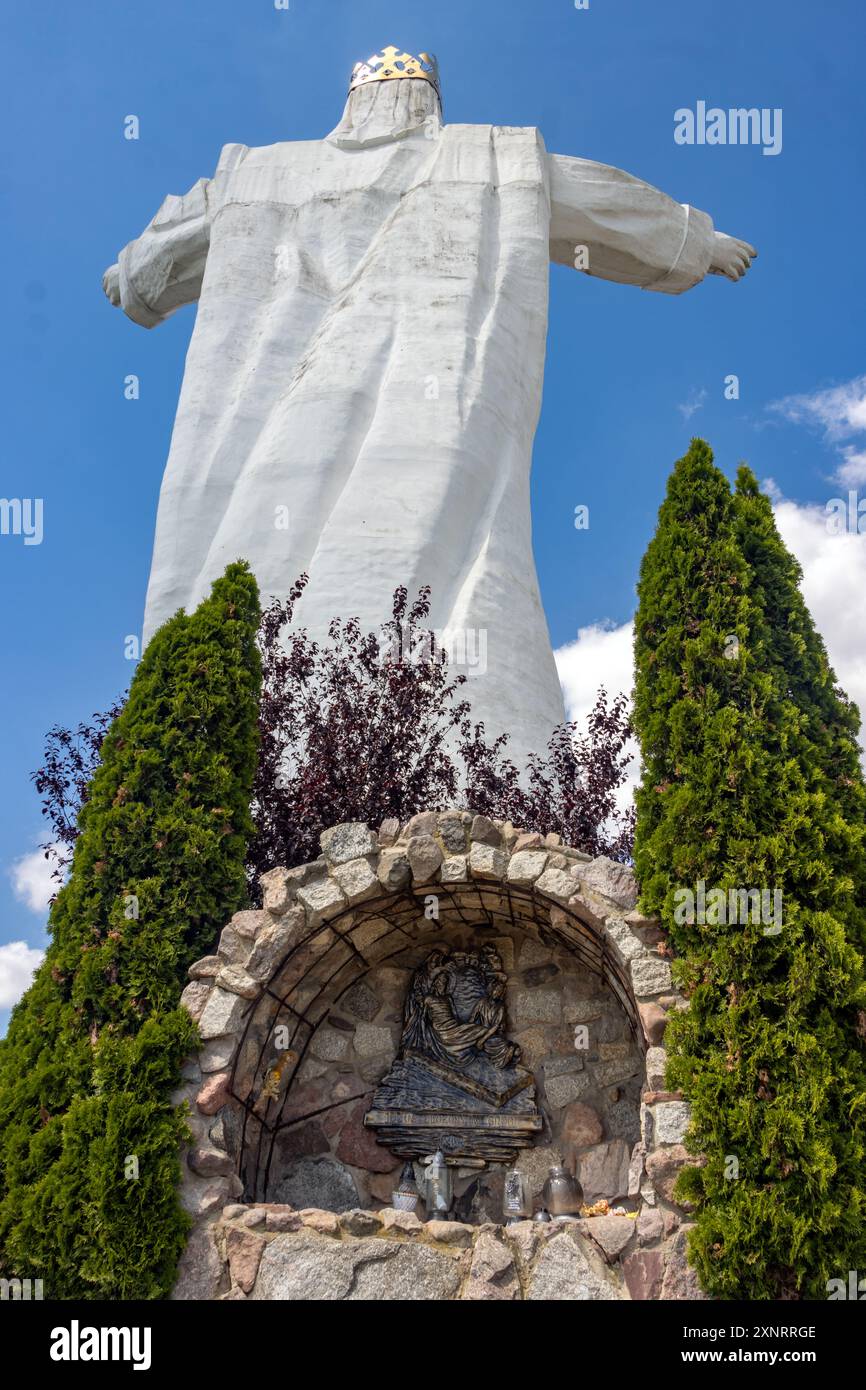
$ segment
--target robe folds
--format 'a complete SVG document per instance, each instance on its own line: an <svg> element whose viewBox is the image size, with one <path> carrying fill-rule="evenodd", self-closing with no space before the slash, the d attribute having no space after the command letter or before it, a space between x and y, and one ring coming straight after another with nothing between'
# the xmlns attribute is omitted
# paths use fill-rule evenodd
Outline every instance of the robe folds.
<svg viewBox="0 0 866 1390"><path fill-rule="evenodd" d="M311 577L295 619L320 639L332 618L358 616L369 630L389 618L394 589L432 586L431 625L470 679L462 691L489 735L510 734L510 754L520 764L529 751L541 751L565 714L533 561L529 491L532 445L540 409L546 338L550 260L574 266L579 246L590 274L676 295L699 282L710 267L714 228L709 218L621 171L589 160L549 155L536 128L428 124L394 139L350 146L331 139L223 149L215 176L164 202L148 229L119 256L121 304L132 320L152 328L185 303L199 302L160 500L145 622L145 640L181 606L191 611L231 560L248 559L264 597L285 596L302 571Z"/></svg>

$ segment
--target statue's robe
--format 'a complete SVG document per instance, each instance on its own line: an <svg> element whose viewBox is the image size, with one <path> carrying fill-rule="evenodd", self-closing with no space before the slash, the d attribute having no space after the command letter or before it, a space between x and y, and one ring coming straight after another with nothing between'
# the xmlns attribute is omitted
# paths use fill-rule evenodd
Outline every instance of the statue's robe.
<svg viewBox="0 0 866 1390"><path fill-rule="evenodd" d="M428 1052L441 1060L458 1063L474 1055L479 1045L489 1031L490 1025L483 1022L470 1021L462 1022L457 1018L452 1001L448 996L431 993L426 996L423 1003L427 1026Z"/></svg>
<svg viewBox="0 0 866 1390"><path fill-rule="evenodd" d="M248 559L264 596L284 596L301 571L311 576L296 619L321 638L333 616L356 616L371 630L389 616L394 588L433 586L432 628L450 635L459 668L461 640L477 670L463 691L491 735L509 732L513 757L544 750L552 727L565 716L532 556L529 481L532 445L540 408L547 322L549 262L575 265L575 246L585 247L591 275L676 294L697 283L709 269L713 236L711 219L621 171L583 159L549 156L537 129L438 124L438 119L399 138L342 144L333 138L255 148L226 145L215 174L182 197L169 197L143 235L120 253L121 306L134 321L152 328L184 303L199 302L160 501L145 624L145 639L179 607L194 608L229 561Z"/></svg>

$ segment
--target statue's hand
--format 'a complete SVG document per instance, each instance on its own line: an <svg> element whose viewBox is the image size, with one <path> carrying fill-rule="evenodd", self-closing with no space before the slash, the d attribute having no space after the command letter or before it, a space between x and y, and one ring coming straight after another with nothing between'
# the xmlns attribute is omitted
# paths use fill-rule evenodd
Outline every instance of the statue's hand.
<svg viewBox="0 0 866 1390"><path fill-rule="evenodd" d="M105 294L113 306L119 307L121 303L119 265L115 263L107 269L103 276L102 285Z"/></svg>
<svg viewBox="0 0 866 1390"><path fill-rule="evenodd" d="M758 252L752 245L745 241L716 231L712 259L710 267L710 273L726 276L734 282L742 279Z"/></svg>

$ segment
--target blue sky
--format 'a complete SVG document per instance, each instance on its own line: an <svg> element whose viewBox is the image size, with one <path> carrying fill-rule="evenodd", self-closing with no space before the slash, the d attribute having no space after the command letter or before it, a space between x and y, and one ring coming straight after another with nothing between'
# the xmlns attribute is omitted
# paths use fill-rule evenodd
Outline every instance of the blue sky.
<svg viewBox="0 0 866 1390"><path fill-rule="evenodd" d="M801 548L815 610L827 614L831 651L853 688L866 681L857 594L866 537L848 537L830 550L815 511L841 490L833 478L849 459L847 482L866 476L856 459L866 428L863 350L866 86L862 79L866 12L858 0L596 1L578 11L571 0L538 0L534 5L457 0L291 0L288 12L268 0L150 0L145 7L91 0L87 6L18 7L1 20L7 68L3 183L5 434L0 495L45 499L43 544L25 547L22 536L0 535L5 678L0 693L3 787L0 809L0 950L40 948L45 914L26 902L28 875L9 868L33 850L43 828L28 774L39 762L45 730L105 707L130 681L123 638L140 631L156 504L194 312L188 308L151 334L111 310L100 289L102 271L149 220L165 197L212 173L222 144L319 138L337 123L351 65L387 43L437 52L442 66L446 121L540 126L549 149L618 165L711 214L718 228L756 243L761 257L743 284L712 278L683 297L656 296L554 268L544 409L535 447L533 517L539 577L554 646L568 648L572 694L622 671L637 572L670 469L694 432L708 437L727 472L743 458L775 485L790 542ZM674 112L703 100L712 106L783 109L783 149L773 158L750 146L682 146L674 143ZM141 378L140 400L123 399L126 374ZM139 116L140 140L123 139L124 117ZM576 505L590 506L590 530L573 528ZM724 379L735 372L741 399L725 400Z"/></svg>

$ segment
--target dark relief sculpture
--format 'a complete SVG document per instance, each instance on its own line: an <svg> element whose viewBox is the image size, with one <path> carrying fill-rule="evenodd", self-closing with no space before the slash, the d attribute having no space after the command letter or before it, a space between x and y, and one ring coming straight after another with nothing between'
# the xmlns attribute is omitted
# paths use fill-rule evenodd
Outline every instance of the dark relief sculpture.
<svg viewBox="0 0 866 1390"><path fill-rule="evenodd" d="M440 1148L450 1158L481 1167L485 1161L506 1162L530 1143L532 1133L541 1128L532 1074L520 1065L520 1048L506 1036L505 991L507 980L499 955L491 945L470 951L433 951L413 975L405 1004L400 1051L391 1070L378 1087L364 1123L377 1131L378 1140L403 1157L422 1157Z"/></svg>

